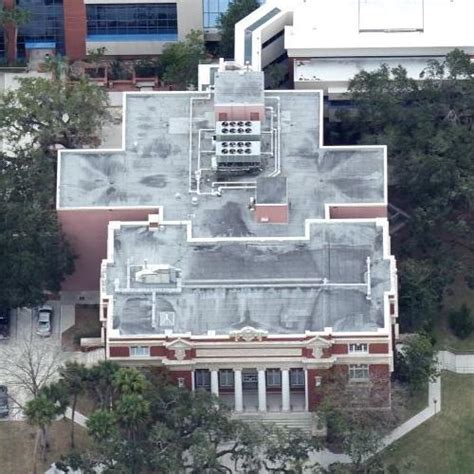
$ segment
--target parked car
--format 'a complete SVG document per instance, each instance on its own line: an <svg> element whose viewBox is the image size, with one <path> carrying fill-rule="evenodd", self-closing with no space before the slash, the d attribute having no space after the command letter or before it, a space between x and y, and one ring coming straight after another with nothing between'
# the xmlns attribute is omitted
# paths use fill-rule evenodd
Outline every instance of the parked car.
<svg viewBox="0 0 474 474"><path fill-rule="evenodd" d="M10 313L10 309L8 308L0 307L0 339L9 337Z"/></svg>
<svg viewBox="0 0 474 474"><path fill-rule="evenodd" d="M0 385L0 417L4 418L4 417L8 417L9 413L8 388L4 385Z"/></svg>
<svg viewBox="0 0 474 474"><path fill-rule="evenodd" d="M52 324L53 308L48 305L44 305L38 309L38 324L36 333L40 336L47 337L51 335L52 329Z"/></svg>

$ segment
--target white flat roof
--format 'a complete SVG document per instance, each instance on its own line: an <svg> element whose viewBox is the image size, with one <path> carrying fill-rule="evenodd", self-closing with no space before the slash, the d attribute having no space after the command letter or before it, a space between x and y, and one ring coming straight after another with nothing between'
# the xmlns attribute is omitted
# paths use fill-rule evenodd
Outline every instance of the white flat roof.
<svg viewBox="0 0 474 474"><path fill-rule="evenodd" d="M363 70L370 72L376 70L383 64L387 64L391 69L401 65L406 69L408 77L415 79L419 79L421 72L427 67L429 59L439 59L441 58L413 57L368 58L355 58L320 58L296 60L294 63L294 78L295 82L302 81L313 81L329 83L347 82L357 74Z"/></svg>
<svg viewBox="0 0 474 474"><path fill-rule="evenodd" d="M426 49L451 49L455 47L464 48L469 54L474 54L474 36L473 32L474 12L474 0L308 0L295 6L293 17L293 26L286 26L285 46L291 56L319 56L340 56L342 51L347 51L347 55L387 53L387 49L401 49L403 54L407 54L407 50Z"/></svg>

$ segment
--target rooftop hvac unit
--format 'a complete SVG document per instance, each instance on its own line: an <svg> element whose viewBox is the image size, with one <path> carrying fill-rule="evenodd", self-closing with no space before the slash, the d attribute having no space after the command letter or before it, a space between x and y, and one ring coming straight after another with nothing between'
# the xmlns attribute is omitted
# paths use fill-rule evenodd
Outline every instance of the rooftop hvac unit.
<svg viewBox="0 0 474 474"><path fill-rule="evenodd" d="M176 272L175 268L169 265L149 265L136 272L135 276L135 280L140 283L149 284L169 284L176 281Z"/></svg>

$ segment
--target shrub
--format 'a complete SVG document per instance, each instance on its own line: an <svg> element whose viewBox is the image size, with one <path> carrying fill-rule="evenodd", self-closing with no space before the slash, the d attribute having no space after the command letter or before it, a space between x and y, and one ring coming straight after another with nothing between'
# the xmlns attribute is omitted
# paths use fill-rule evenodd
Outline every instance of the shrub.
<svg viewBox="0 0 474 474"><path fill-rule="evenodd" d="M463 339L467 338L474 330L474 321L472 316L471 311L465 303L458 310L454 310L449 313L448 318L449 326L452 331L457 338Z"/></svg>
<svg viewBox="0 0 474 474"><path fill-rule="evenodd" d="M465 281L467 285L469 288L474 290L474 273L472 273L465 276Z"/></svg>

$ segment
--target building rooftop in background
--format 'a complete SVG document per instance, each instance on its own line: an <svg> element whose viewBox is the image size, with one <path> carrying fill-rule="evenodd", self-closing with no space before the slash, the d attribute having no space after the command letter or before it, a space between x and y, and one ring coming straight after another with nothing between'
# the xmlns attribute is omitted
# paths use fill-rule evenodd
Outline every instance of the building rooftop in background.
<svg viewBox="0 0 474 474"><path fill-rule="evenodd" d="M369 70L377 69L384 62L395 68L400 64L406 68L410 77L418 78L430 59L441 59L453 49L459 48L474 57L474 36L472 32L472 19L474 15L474 3L470 0L268 0L265 4L242 20L236 25L235 44L235 62L251 65L254 70L261 70L275 62L279 62L287 55L290 61L290 76L294 78L295 88L322 89L330 93L345 92L350 78L362 69ZM207 78L203 66L200 84L202 91L211 81L211 77Z"/></svg>

